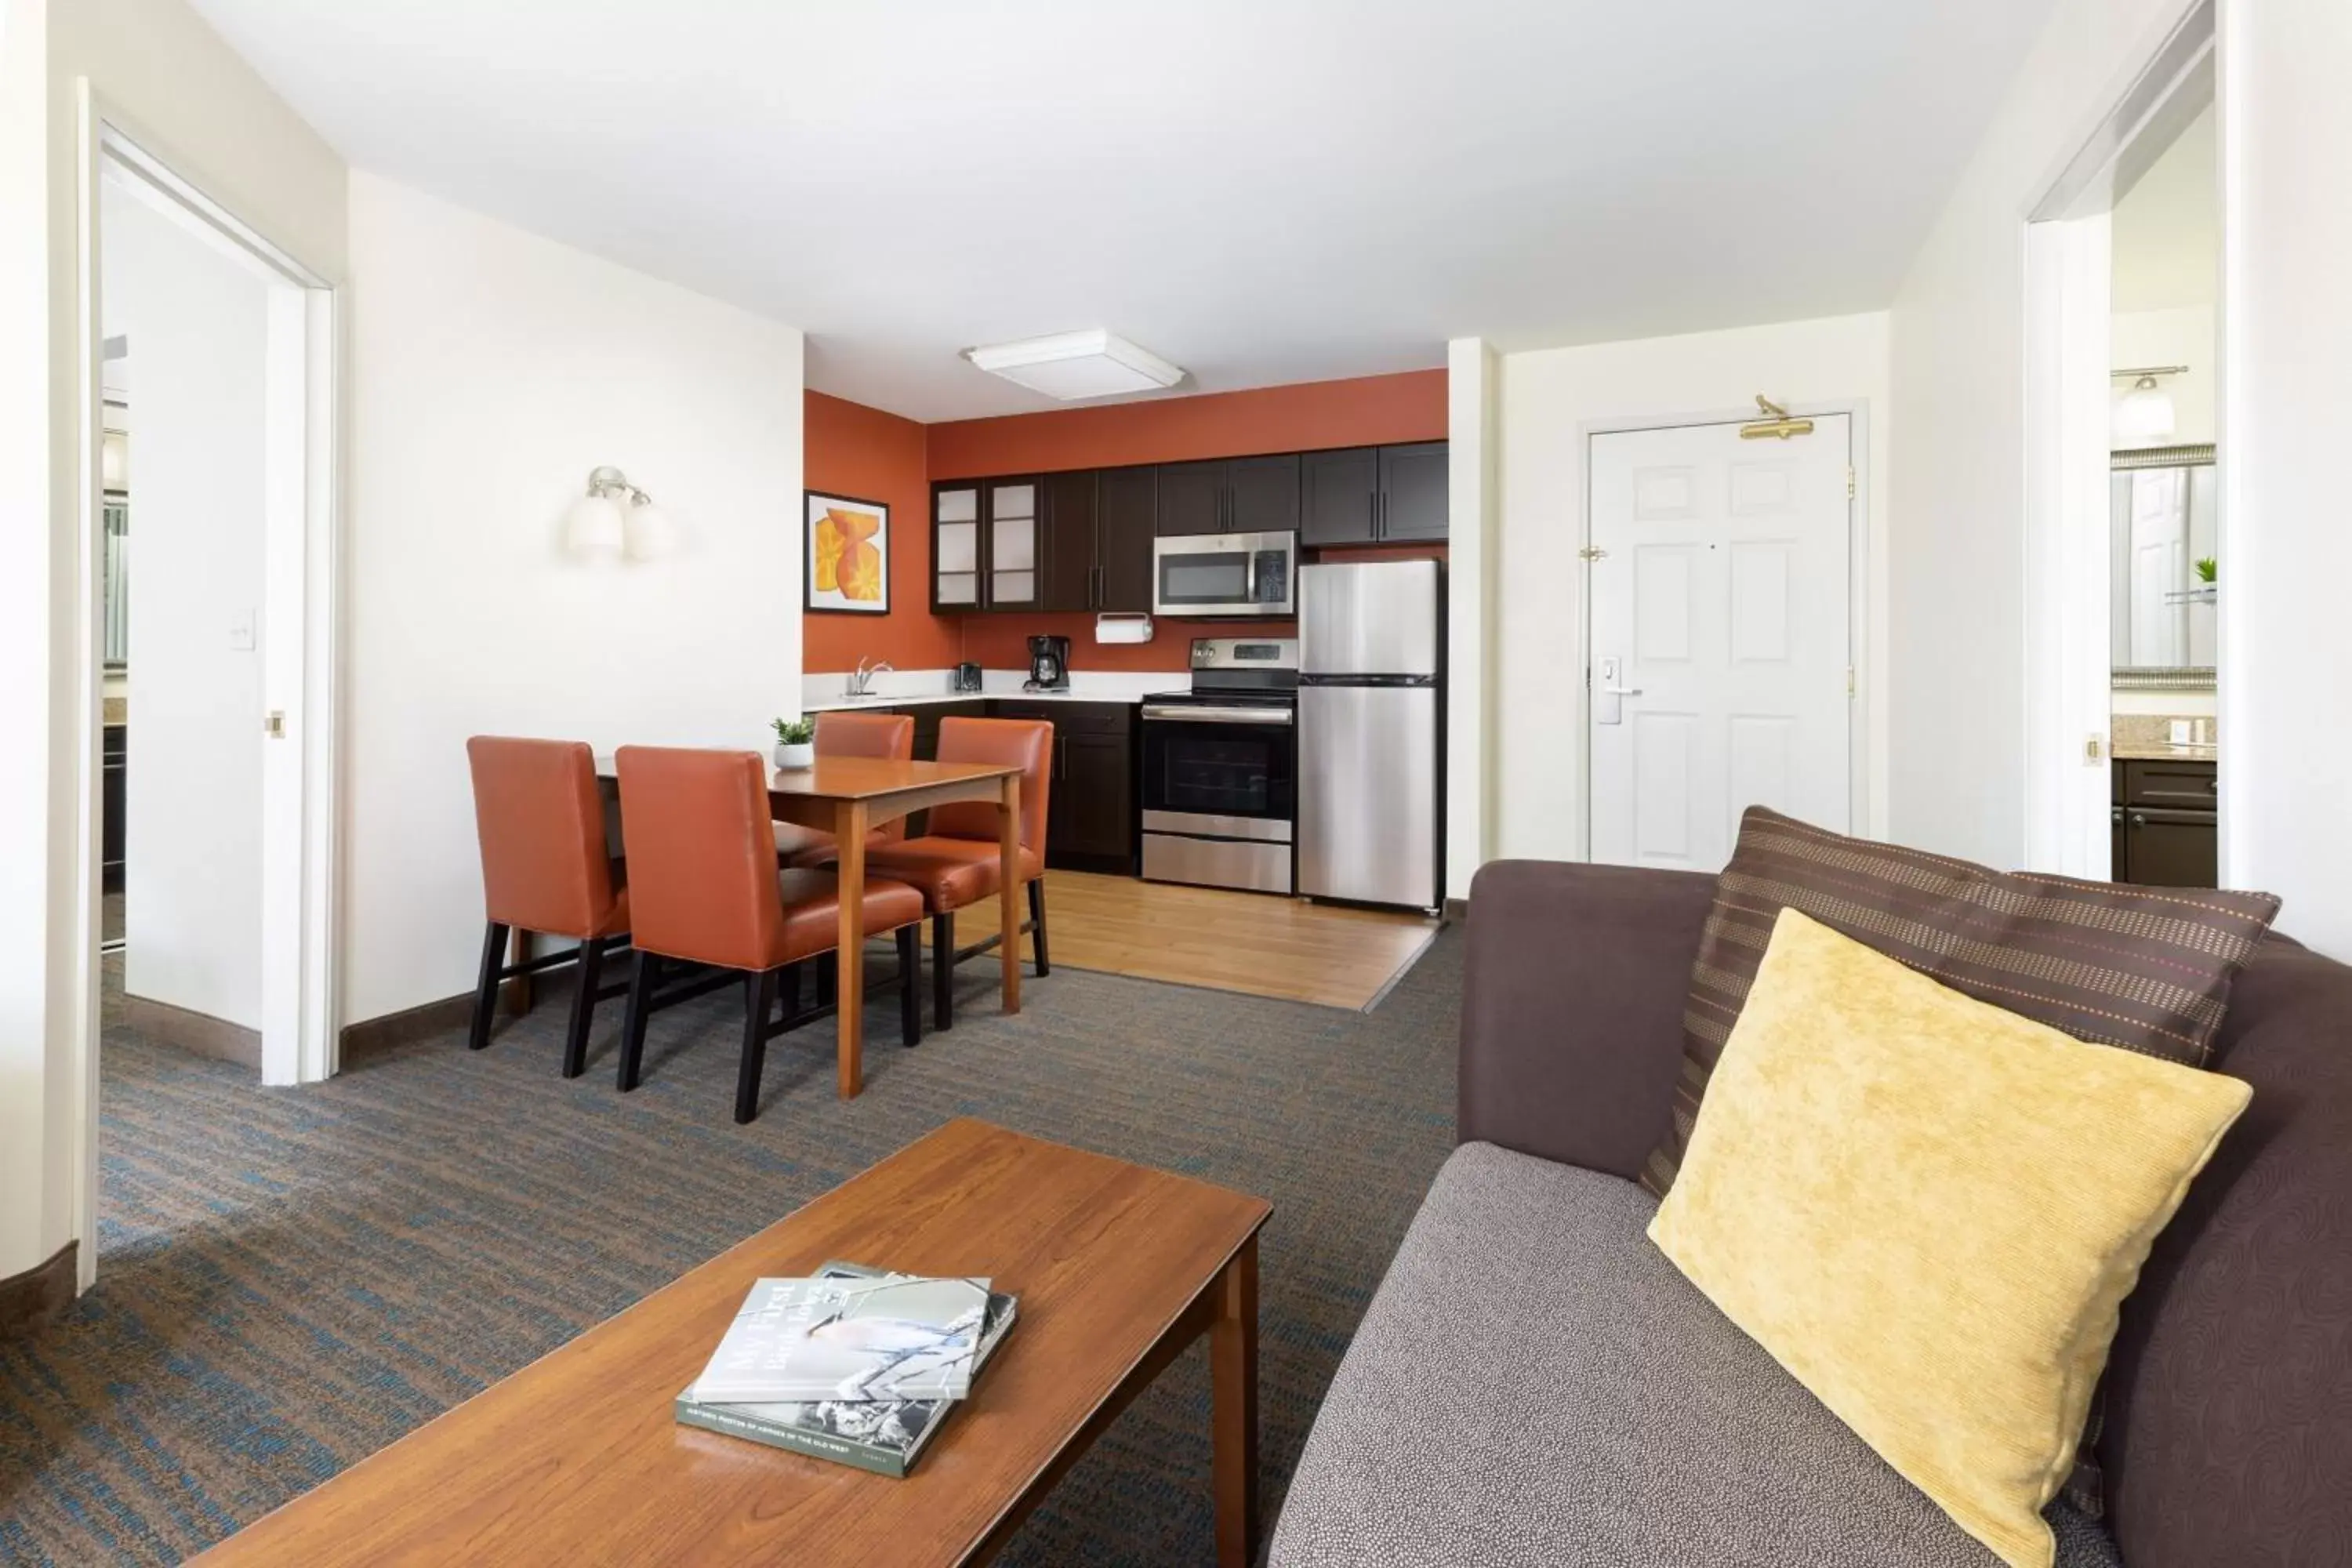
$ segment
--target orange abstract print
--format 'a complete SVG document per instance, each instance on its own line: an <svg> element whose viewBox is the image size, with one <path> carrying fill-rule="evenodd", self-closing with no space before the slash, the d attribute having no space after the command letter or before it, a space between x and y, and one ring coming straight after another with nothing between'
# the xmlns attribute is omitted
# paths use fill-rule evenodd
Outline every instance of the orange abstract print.
<svg viewBox="0 0 2352 1568"><path fill-rule="evenodd" d="M853 601L877 602L882 598L882 559L878 548L870 542L881 528L881 519L876 514L830 506L816 524L813 563L814 585L818 592L835 592Z"/></svg>

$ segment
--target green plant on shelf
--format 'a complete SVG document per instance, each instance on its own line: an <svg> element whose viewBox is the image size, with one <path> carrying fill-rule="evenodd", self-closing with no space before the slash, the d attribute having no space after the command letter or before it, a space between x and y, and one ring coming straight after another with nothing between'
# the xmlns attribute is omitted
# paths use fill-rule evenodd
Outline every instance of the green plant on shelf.
<svg viewBox="0 0 2352 1568"><path fill-rule="evenodd" d="M779 743L790 745L804 744L813 742L815 729L815 721L808 716L792 720L778 718L771 721Z"/></svg>
<svg viewBox="0 0 2352 1568"><path fill-rule="evenodd" d="M2210 585L2216 583L2218 566L2216 558L2210 556L2196 560L2194 569L2199 581Z"/></svg>

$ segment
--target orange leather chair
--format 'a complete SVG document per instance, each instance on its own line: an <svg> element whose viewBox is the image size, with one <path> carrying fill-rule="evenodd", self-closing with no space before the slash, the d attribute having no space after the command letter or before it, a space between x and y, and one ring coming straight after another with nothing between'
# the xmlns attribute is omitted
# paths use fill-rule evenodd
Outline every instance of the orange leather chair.
<svg viewBox="0 0 2352 1568"><path fill-rule="evenodd" d="M814 746L819 756L853 756L908 761L912 756L914 720L907 715L827 710L817 715ZM831 832L779 821L772 826L779 861L788 864L818 866L834 858L836 841ZM868 832L868 846L903 837L904 819L895 819Z"/></svg>
<svg viewBox="0 0 2352 1568"><path fill-rule="evenodd" d="M777 868L764 764L753 752L624 746L616 755L625 845L629 858L635 944L640 954L630 994L617 1080L623 1092L638 1085L648 1016L654 1010L712 987L705 983L657 996L655 990L663 964L680 963L740 973L745 984L746 1016L734 1115L738 1123L756 1116L767 1039L836 1009L825 1005L796 1014L797 986L791 987L783 1016L774 1017L782 982L796 963L836 948L839 914L835 877L827 871ZM900 973L902 1039L910 1047L918 1041L920 897L911 889L877 881L867 886L863 901L865 936L896 931Z"/></svg>
<svg viewBox="0 0 2352 1568"><path fill-rule="evenodd" d="M998 812L992 802L962 802L932 808L926 835L869 848L866 862L869 879L886 878L918 888L932 918L934 1026L942 1032L951 1027L953 965L995 947L1001 939L996 934L960 950L953 946L953 911L998 895L1001 878ZM948 717L941 721L937 759L941 762L978 762L1017 764L1023 769L1020 875L1027 889L1030 918L1020 929L1033 935L1035 974L1049 974L1043 872L1054 726L1045 721Z"/></svg>
<svg viewBox="0 0 2352 1568"><path fill-rule="evenodd" d="M488 1045L498 988L503 980L576 962L576 984L562 1068L566 1079L582 1074L594 1003L621 994L623 984L599 990L601 962L609 951L626 944L631 906L621 869L607 855L604 808L590 748L575 742L477 736L467 742L475 798L488 923L467 1046L478 1051ZM577 939L578 948L509 965L503 960L512 929Z"/></svg>

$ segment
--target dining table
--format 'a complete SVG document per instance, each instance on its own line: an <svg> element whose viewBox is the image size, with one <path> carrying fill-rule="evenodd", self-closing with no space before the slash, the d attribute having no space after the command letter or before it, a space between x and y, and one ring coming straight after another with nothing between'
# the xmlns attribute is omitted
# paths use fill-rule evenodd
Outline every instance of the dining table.
<svg viewBox="0 0 2352 1568"><path fill-rule="evenodd" d="M831 832L838 848L837 1032L837 1094L845 1100L856 1097L862 1089L864 965L863 905L868 834L875 828L936 806L965 801L994 801L998 809L1000 857L999 936L1003 1011L1013 1015L1020 1011L1021 850L1021 768L1010 764L820 755L811 767L769 771L770 810L776 820ZM594 759L600 780L617 799L617 768L611 754Z"/></svg>

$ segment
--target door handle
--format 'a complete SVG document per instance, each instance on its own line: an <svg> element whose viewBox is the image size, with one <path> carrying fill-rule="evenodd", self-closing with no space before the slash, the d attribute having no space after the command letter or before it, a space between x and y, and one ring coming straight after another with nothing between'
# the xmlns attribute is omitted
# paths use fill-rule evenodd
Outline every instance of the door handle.
<svg viewBox="0 0 2352 1568"><path fill-rule="evenodd" d="M1622 723L1622 699L1643 695L1642 689L1623 687L1616 683L1622 678L1622 660L1615 656L1598 659L1598 676L1600 683L1594 689L1594 723L1614 725Z"/></svg>

